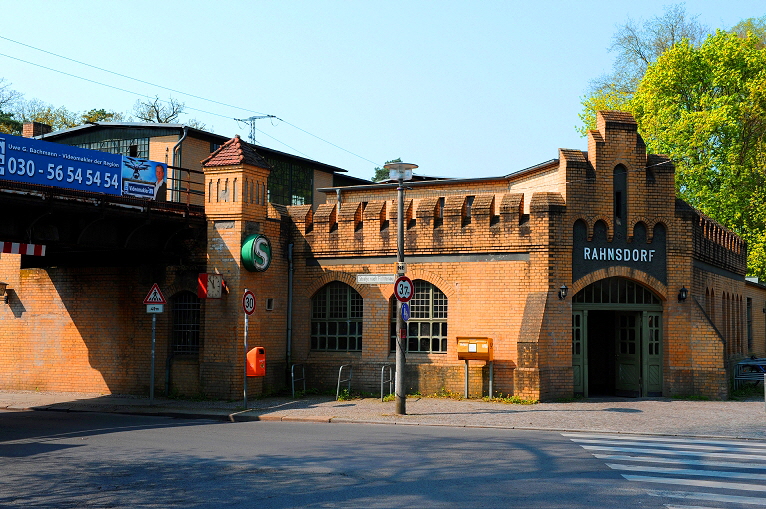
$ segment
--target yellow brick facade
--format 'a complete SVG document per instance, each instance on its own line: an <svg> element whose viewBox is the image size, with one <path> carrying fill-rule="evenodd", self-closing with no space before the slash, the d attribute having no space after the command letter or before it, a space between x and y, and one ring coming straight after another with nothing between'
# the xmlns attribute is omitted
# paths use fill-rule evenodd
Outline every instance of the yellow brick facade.
<svg viewBox="0 0 766 509"><path fill-rule="evenodd" d="M594 317L651 316L661 345L646 350L646 322L641 327L639 346L658 360L650 371L643 360L638 369L659 378L648 392L666 395L699 394L721 399L728 394L733 363L749 355L766 356L766 286L744 280L746 247L738 237L675 198L674 167L667 159L647 154L633 119L627 114L603 111L588 138L588 151L560 150L557 159L506 177L410 183L404 200L406 276L434 285L446 298L446 351L408 352L406 373L407 392L463 391L465 365L456 350L457 337L485 337L493 340L493 393L545 400L572 396L578 389L573 315ZM243 292L247 288L256 295L256 312L248 319L248 348L263 346L267 353L267 376L247 378L250 394L268 393L289 387L291 365L305 366L308 387L335 390L340 365L353 365L352 388L375 394L380 388L381 371L395 362L391 348L392 284L356 284L357 274L394 274L398 228L396 186L381 184L334 189L313 205L282 207L265 202L269 168L246 162L204 166L204 203L207 220L207 242L194 253L194 264L124 269L96 268L22 269L17 255L0 255L0 278L13 289L9 305L0 307L0 349L3 353L0 387L8 388L142 393L148 390L151 318L139 303L155 281L168 297L195 290L199 272L223 274L227 287L222 298L201 301L199 352L193 355L170 355L173 314L158 315L155 387L184 393L237 399L243 392L244 333ZM328 284L341 283L361 297L362 349L347 351L312 348L312 303ZM651 303L598 304L583 299L602 281L620 281L653 297ZM241 244L252 234L266 235L272 246L271 266L264 272L250 272L242 265ZM469 361L470 395L479 396L489 391L489 364L484 361ZM184 161L208 156L209 146L184 146ZM631 260L623 263L611 257L617 249ZM592 325L591 340L609 327ZM677 298L681 287L690 291L685 302ZM599 347L622 348L602 338ZM622 382L614 381L608 390L618 391ZM563 285L569 290L565 299L558 296ZM170 151L177 139L164 140ZM622 365L603 368L620 371Z"/></svg>

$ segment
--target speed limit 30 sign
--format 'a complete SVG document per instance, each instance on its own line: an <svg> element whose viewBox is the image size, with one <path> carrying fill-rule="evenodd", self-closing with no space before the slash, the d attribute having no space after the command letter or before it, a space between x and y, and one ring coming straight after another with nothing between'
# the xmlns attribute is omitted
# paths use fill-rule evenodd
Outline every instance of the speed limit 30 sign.
<svg viewBox="0 0 766 509"><path fill-rule="evenodd" d="M252 315L255 309L255 297L252 291L246 289L243 296L242 300L243 308L244 312L248 315Z"/></svg>
<svg viewBox="0 0 766 509"><path fill-rule="evenodd" d="M412 281L408 277L404 276L400 276L395 282L394 287L394 292L396 297L398 301L403 302L407 302L411 299L414 292L414 286Z"/></svg>

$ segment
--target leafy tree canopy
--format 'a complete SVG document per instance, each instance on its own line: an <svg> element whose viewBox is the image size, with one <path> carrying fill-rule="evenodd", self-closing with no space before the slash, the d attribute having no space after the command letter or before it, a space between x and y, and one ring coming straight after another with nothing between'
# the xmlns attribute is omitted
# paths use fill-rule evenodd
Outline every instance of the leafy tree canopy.
<svg viewBox="0 0 766 509"><path fill-rule="evenodd" d="M80 120L80 124L102 122L117 122L123 120L123 116L121 113L113 111L108 111L102 108L100 109L92 109L86 112L82 113Z"/></svg>
<svg viewBox="0 0 766 509"><path fill-rule="evenodd" d="M384 168L380 167L376 167L374 170L374 175L372 180L375 182L380 182L389 179L389 171ZM385 164L394 163L400 163L402 162L401 158L397 158L386 162Z"/></svg>
<svg viewBox="0 0 766 509"><path fill-rule="evenodd" d="M627 108L635 115L641 133L650 152L668 154L676 164L676 181L680 197L743 237L749 245L748 273L766 279L766 142L766 49L762 49L760 39L754 34L740 38L736 33L717 31L697 47L692 42L684 40L665 51L647 70Z"/></svg>
<svg viewBox="0 0 766 509"><path fill-rule="evenodd" d="M15 115L23 122L40 122L51 126L55 130L65 129L79 125L80 123L79 115L75 112L69 110L64 106L56 107L48 103L35 99L30 100L20 100L15 109Z"/></svg>
<svg viewBox="0 0 766 509"><path fill-rule="evenodd" d="M696 16L688 16L682 3L667 7L663 14L644 21L635 21L629 18L625 24L619 27L613 37L609 51L616 53L612 72L601 76L590 83L590 90L581 101L583 109L579 116L582 124L576 128L584 137L588 130L596 128L596 111L603 109L623 109L633 95L647 68L654 61L665 51L682 40L688 40L692 45L699 46L709 29L698 23Z"/></svg>
<svg viewBox="0 0 766 509"><path fill-rule="evenodd" d="M0 110L0 133L5 133L15 135L19 135L22 133L23 123L13 118L15 114L11 113L7 113Z"/></svg>
<svg viewBox="0 0 766 509"><path fill-rule="evenodd" d="M766 47L766 16L759 18L749 18L740 22L731 29L731 32L740 37L745 37L749 34L755 36L759 41L758 47L762 48Z"/></svg>

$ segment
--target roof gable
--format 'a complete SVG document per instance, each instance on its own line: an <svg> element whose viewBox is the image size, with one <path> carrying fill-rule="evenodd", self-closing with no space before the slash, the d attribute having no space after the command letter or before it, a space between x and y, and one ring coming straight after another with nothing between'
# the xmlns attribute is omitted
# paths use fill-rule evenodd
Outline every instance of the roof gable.
<svg viewBox="0 0 766 509"><path fill-rule="evenodd" d="M242 141L239 135L229 140L220 147L207 158L202 161L202 165L206 167L219 166L225 166L241 164L247 164L253 166L270 169L268 162L258 153L253 145Z"/></svg>

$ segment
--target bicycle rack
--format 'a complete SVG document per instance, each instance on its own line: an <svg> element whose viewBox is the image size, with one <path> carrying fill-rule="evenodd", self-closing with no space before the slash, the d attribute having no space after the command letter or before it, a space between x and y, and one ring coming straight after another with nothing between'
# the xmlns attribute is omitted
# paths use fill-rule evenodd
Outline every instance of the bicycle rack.
<svg viewBox="0 0 766 509"><path fill-rule="evenodd" d="M293 364L291 367L291 376L292 394L292 398L295 399L295 383L302 381L303 383L303 392L305 393L306 389L305 376L305 368L303 364ZM296 367L299 367L301 371L301 377L296 379L295 375L295 371Z"/></svg>
<svg viewBox="0 0 766 509"><path fill-rule="evenodd" d="M348 391L350 394L351 388L351 382L353 369L352 365L348 364L346 365L342 365L339 370L338 381L336 393L336 401L338 400L340 391L340 385L344 382L348 382ZM341 379L344 368L349 368L348 377L347 379Z"/></svg>
<svg viewBox="0 0 766 509"><path fill-rule="evenodd" d="M381 403L384 399L384 388L386 383L390 384L389 385L389 389L387 394L391 394L394 392L395 372L395 365L391 364L383 365L381 369ZM385 379L385 374L386 368L388 371L388 379Z"/></svg>

